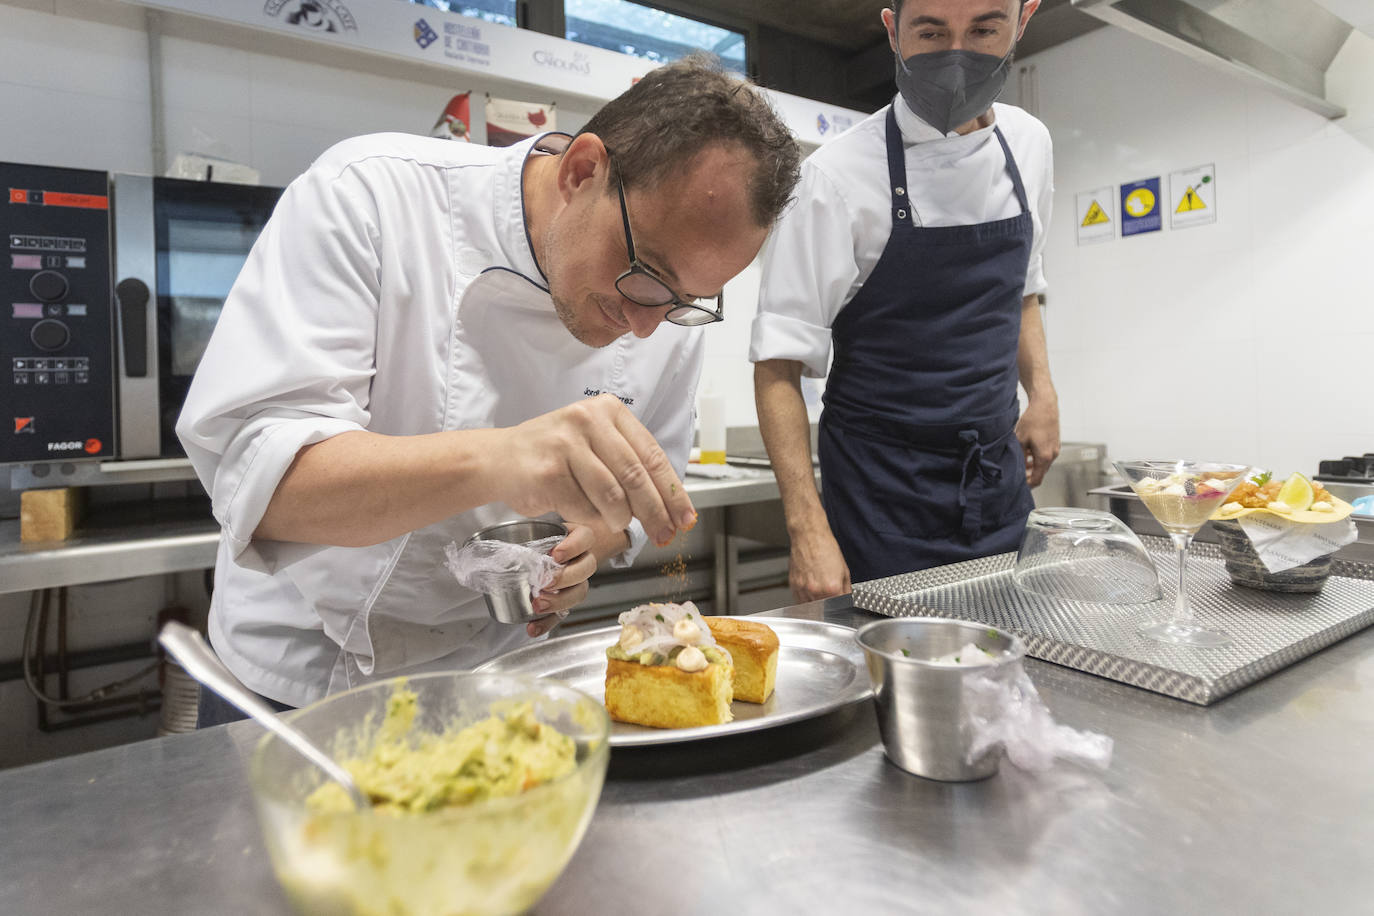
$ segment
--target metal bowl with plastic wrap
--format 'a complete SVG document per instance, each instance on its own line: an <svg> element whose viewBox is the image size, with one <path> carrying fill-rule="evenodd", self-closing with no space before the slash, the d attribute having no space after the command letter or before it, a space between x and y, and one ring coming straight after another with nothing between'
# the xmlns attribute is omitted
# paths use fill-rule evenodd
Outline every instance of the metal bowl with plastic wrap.
<svg viewBox="0 0 1374 916"><path fill-rule="evenodd" d="M491 674L441 673L389 680L349 690L288 715L289 720L345 767L371 801L371 807L357 810L341 787L274 736L263 738L250 761L250 779L273 867L292 901L304 913L411 914L514 914L530 909L562 872L585 833L601 791L609 757L609 718L599 702L556 681Z"/></svg>

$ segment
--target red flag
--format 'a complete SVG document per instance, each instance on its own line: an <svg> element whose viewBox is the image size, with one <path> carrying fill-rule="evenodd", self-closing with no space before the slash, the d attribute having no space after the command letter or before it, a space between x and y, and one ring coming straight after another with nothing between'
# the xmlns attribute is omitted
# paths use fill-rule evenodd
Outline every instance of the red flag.
<svg viewBox="0 0 1374 916"><path fill-rule="evenodd" d="M453 96L431 130L431 136L470 142L470 91Z"/></svg>

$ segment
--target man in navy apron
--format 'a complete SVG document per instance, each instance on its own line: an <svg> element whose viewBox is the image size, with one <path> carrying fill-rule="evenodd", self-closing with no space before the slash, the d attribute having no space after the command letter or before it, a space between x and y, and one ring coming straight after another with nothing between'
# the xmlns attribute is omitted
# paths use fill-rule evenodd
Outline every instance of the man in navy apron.
<svg viewBox="0 0 1374 916"><path fill-rule="evenodd" d="M1014 46L1039 0L900 0L882 14L896 57L897 94L892 104L825 146L805 163L798 202L777 227L766 251L760 306L751 347L761 430L779 478L792 542L791 586L798 601L847 592L851 581L861 581L1016 549L1032 500L1029 487L1038 484L1059 450L1057 398L1050 379L1036 295L1044 289L1040 252L1052 189L1049 137L1042 124L1020 109L991 103L1004 86ZM833 344L818 438L823 494L814 485L801 375L822 376ZM1028 391L1027 410L1019 410L1018 382Z"/></svg>

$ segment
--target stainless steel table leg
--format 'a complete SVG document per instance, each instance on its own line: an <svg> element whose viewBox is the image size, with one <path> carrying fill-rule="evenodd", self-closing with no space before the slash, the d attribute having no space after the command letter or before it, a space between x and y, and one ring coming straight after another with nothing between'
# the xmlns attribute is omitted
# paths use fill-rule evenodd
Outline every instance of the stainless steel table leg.
<svg viewBox="0 0 1374 916"><path fill-rule="evenodd" d="M728 614L737 614L740 608L739 557L738 539L733 535L735 507L726 506L723 510L723 521L724 543L717 547L723 547L723 555L725 571Z"/></svg>
<svg viewBox="0 0 1374 916"><path fill-rule="evenodd" d="M732 566L728 558L728 546L730 540L727 529L727 509L718 509L711 512L713 543L712 547L713 591L713 606L712 613L716 615L728 615L732 613L736 602L732 602L730 591ZM737 601L737 584L735 597Z"/></svg>

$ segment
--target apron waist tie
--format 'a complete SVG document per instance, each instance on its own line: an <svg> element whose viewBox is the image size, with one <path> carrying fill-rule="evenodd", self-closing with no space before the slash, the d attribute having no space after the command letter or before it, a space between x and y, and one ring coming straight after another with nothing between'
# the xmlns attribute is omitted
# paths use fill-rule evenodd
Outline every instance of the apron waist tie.
<svg viewBox="0 0 1374 916"><path fill-rule="evenodd" d="M985 446L980 442L978 430L962 430L958 434L961 445L961 475L958 494L958 504L962 512L961 531L964 536L971 539L977 536L982 526L983 493L985 480L1000 481L1001 469L994 463L984 459ZM1000 443L1007 437L1003 436L994 442L988 444L988 448Z"/></svg>

